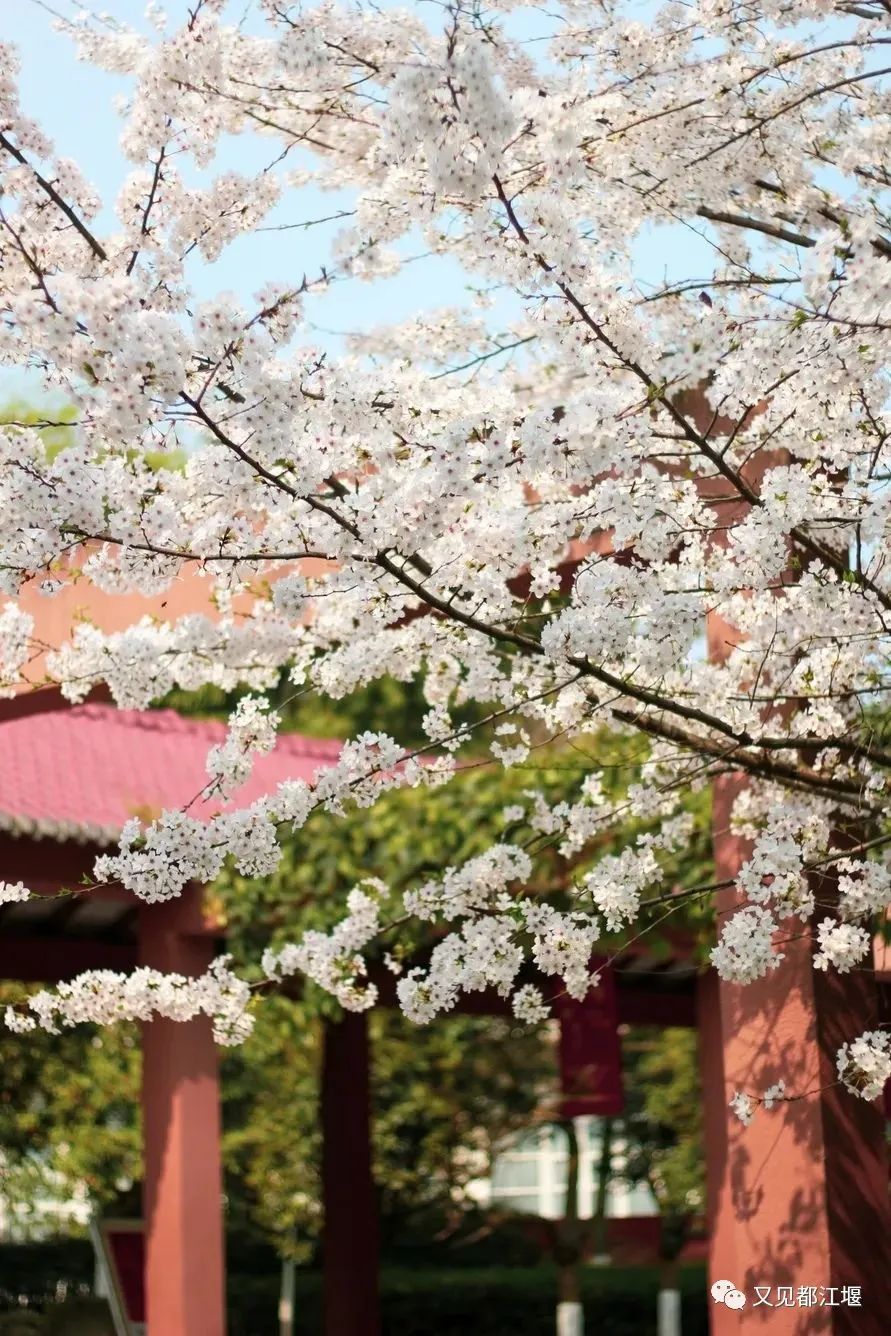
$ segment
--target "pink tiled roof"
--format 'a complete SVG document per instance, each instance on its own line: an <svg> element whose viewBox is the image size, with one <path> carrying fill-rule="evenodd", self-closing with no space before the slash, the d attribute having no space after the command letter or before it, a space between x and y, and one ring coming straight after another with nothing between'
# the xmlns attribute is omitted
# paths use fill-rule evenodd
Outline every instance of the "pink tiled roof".
<svg viewBox="0 0 891 1336"><path fill-rule="evenodd" d="M191 814L203 819L222 809L243 806L288 778L311 781L318 770L332 764L340 754L341 742L311 739L297 734L282 734L273 753L256 758L251 778L224 803L218 799L193 801L207 781L205 762L210 747L224 739L226 728L220 723L187 719L170 710L129 711L102 704L89 704L13 718L0 724L0 828L18 834L54 839L112 844L126 820L135 815L148 818L165 808L188 807Z"/></svg>

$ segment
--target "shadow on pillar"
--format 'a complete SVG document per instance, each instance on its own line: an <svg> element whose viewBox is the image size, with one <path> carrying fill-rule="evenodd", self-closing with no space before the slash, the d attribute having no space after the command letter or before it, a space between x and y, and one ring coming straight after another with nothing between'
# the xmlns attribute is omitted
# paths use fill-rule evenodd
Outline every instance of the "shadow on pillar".
<svg viewBox="0 0 891 1336"><path fill-rule="evenodd" d="M381 1336L378 1274L380 1245L377 1196L372 1173L370 1062L367 1014L346 1013L340 1021L325 1023L321 1090L324 1296L324 1336Z"/></svg>
<svg viewBox="0 0 891 1336"><path fill-rule="evenodd" d="M836 1055L842 1043L877 1024L878 990L872 970L824 973L813 968L813 941L797 926L783 935L784 960L764 978L745 985L721 982L712 970L700 978L700 1042L704 1093L711 1282L727 1279L747 1294L748 1304L740 1312L709 1304L712 1336L742 1336L757 1332L769 1336L882 1336L891 1329L891 1207L882 1100L866 1102L837 1084ZM733 877L746 850L728 829L735 782L718 780L715 786L717 876ZM757 1095L782 1078L790 1094L808 1094L769 1111L758 1108L751 1126L743 1127L727 1108L735 1089ZM831 906L836 889L827 875L815 887L819 904ZM841 1304L843 1287L860 1287L861 1305ZM793 1288L794 1307L776 1307L778 1287ZM737 907L733 890L718 894L718 912ZM815 1287L815 1302L798 1304L799 1287ZM769 1291L766 1303L759 1303L756 1287Z"/></svg>

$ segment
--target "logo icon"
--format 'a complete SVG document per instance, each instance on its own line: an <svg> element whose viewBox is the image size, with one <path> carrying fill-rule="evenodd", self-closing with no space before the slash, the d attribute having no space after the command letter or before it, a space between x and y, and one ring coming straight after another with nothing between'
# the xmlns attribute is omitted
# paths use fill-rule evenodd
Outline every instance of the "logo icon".
<svg viewBox="0 0 891 1336"><path fill-rule="evenodd" d="M714 1302L719 1303L732 1310L739 1310L746 1306L746 1295L734 1286L733 1282L726 1280L718 1280L711 1287L711 1295Z"/></svg>

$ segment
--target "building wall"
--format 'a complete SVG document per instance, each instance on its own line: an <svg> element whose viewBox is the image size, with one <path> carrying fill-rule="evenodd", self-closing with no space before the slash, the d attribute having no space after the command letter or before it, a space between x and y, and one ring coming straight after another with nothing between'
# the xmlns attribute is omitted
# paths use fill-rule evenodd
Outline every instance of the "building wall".
<svg viewBox="0 0 891 1336"><path fill-rule="evenodd" d="M559 1219L564 1213L567 1172L566 1140L559 1127L547 1125L525 1134L496 1158L491 1176L475 1185L474 1195L482 1204L496 1204L548 1219ZM583 1220L593 1216L601 1141L602 1119L584 1116L575 1120L579 1144L579 1215ZM657 1216L657 1206L648 1186L623 1183L620 1177L623 1160L623 1145L620 1139L613 1141L613 1180L608 1188L607 1215L613 1218Z"/></svg>

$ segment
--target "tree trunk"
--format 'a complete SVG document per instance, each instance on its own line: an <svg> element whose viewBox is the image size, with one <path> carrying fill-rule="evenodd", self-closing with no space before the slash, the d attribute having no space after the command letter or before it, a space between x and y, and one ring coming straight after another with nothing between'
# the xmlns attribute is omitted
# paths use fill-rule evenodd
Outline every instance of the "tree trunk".
<svg viewBox="0 0 891 1336"><path fill-rule="evenodd" d="M278 1312L279 1320L279 1336L294 1336L295 1265L293 1259L283 1258L282 1265L281 1286Z"/></svg>
<svg viewBox="0 0 891 1336"><path fill-rule="evenodd" d="M678 1265L676 1259L662 1261L660 1269L660 1287L657 1303L657 1328L658 1336L681 1336L681 1298L678 1286Z"/></svg>
<svg viewBox="0 0 891 1336"><path fill-rule="evenodd" d="M601 1264L609 1260L607 1236L607 1215L608 1191L612 1169L612 1149L614 1120L608 1117L603 1119L601 1131L602 1140L597 1171L596 1190L593 1224L594 1256L596 1261Z"/></svg>
<svg viewBox="0 0 891 1336"><path fill-rule="evenodd" d="M567 1179L564 1218L558 1232L557 1260L558 1264L558 1301L556 1313L556 1336L584 1336L584 1320L580 1294L578 1267L580 1256L580 1232L578 1212L579 1149L575 1124L571 1118L560 1122L567 1142Z"/></svg>

